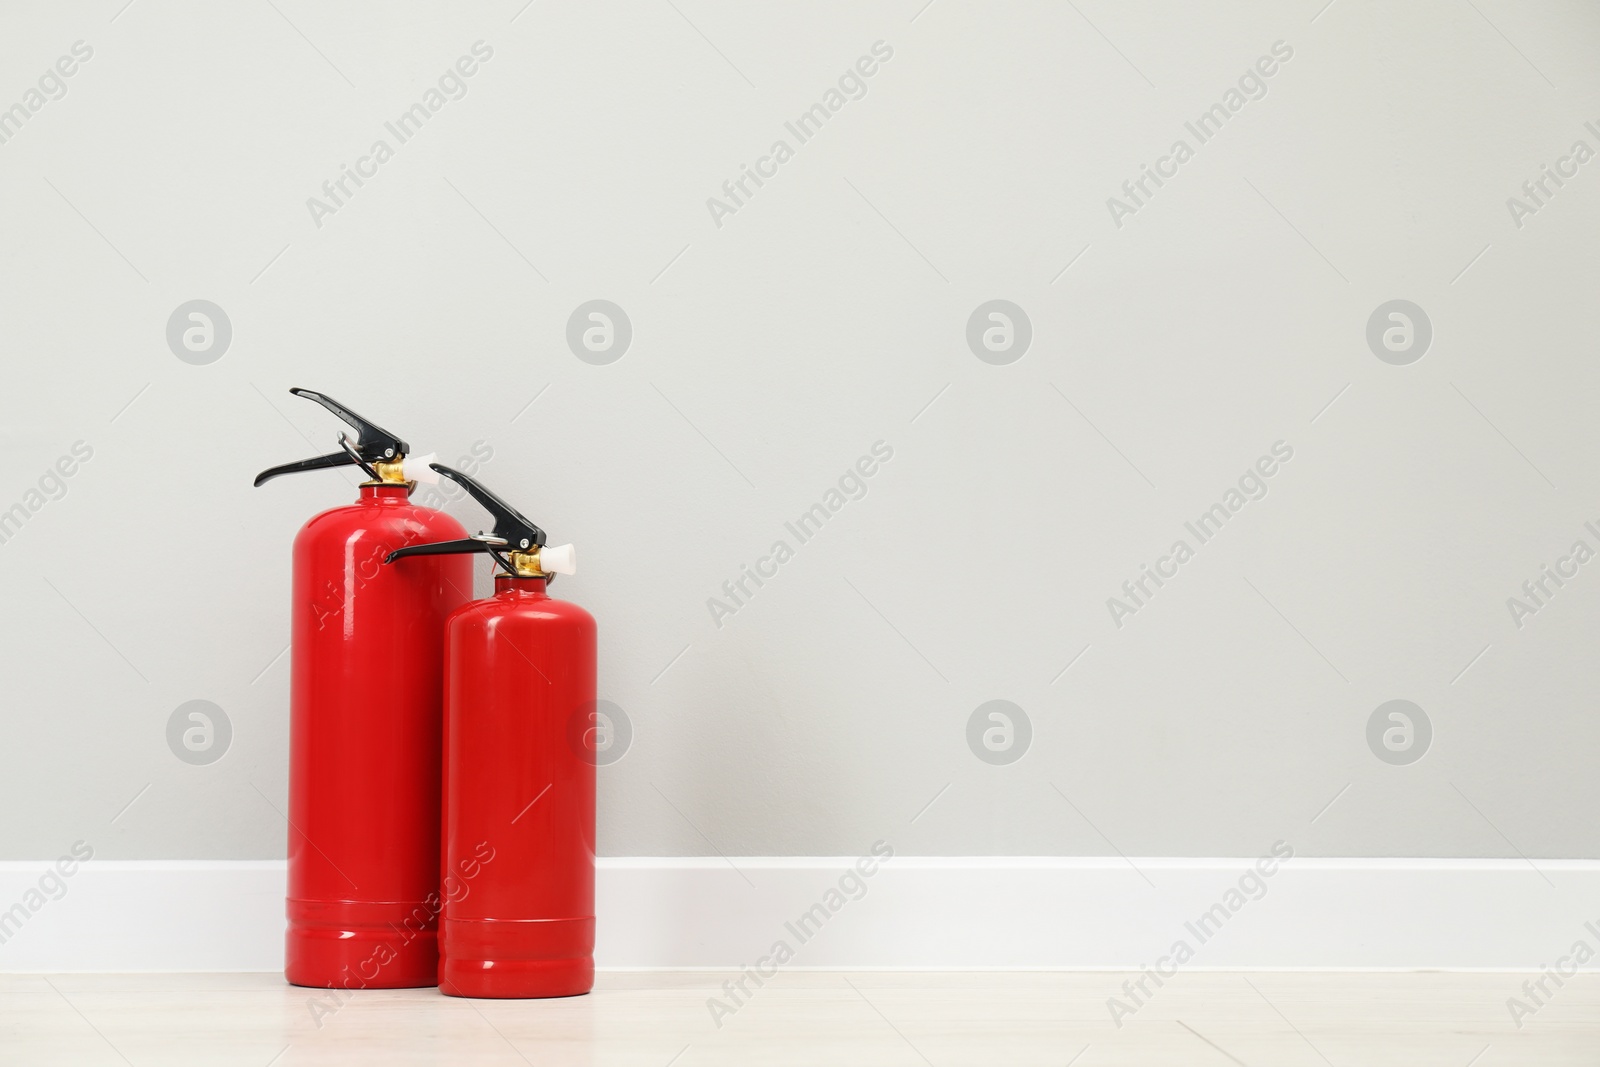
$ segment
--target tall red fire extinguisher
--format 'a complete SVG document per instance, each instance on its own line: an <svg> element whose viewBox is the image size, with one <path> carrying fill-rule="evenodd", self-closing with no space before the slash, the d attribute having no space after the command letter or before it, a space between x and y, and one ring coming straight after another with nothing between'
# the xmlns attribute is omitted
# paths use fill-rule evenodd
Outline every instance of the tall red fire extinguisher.
<svg viewBox="0 0 1600 1067"><path fill-rule="evenodd" d="M321 512L301 527L293 546L287 930L285 976L292 985L350 988L426 987L436 984L440 876L439 827L442 649L445 619L472 597L471 561L453 558L424 560L404 569L382 566L385 556L406 546L465 536L465 529L447 514L408 502L418 477L436 482L423 458L411 459L407 443L322 394L294 388L290 393L315 401L345 421L357 433L354 442L341 432L339 452L269 469L255 479L256 486L282 474L353 465L367 473L357 503Z"/></svg>
<svg viewBox="0 0 1600 1067"><path fill-rule="evenodd" d="M430 555L487 552L500 564L493 597L457 608L445 626L445 742L443 788L443 911L440 927L439 990L449 995L480 998L561 997L589 992L593 985L594 918L596 626L588 611L546 594L554 575L575 573L573 546L547 547L544 531L474 480L457 471L435 465L435 471L460 483L494 518L493 534L402 548L387 557L399 574L424 564Z"/></svg>

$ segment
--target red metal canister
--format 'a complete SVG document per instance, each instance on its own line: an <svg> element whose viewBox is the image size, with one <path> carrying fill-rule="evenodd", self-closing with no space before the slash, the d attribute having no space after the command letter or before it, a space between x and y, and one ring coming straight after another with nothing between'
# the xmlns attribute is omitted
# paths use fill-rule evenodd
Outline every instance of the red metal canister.
<svg viewBox="0 0 1600 1067"><path fill-rule="evenodd" d="M446 994L469 997L555 997L589 992L594 975L595 766L590 749L573 743L573 729L595 706L596 626L585 609L546 595L546 578L499 574L494 597L459 608L447 622L445 639L444 906L441 927L439 987ZM485 848L492 851L492 861L474 864Z"/></svg>
<svg viewBox="0 0 1600 1067"><path fill-rule="evenodd" d="M445 744L443 784L443 911L440 929L439 990L450 995L480 998L560 997L590 992L594 975L595 765L592 726L596 685L596 625L587 610L547 595L547 581L575 568L571 547L546 548L542 531L465 475L443 468L496 516L495 533L450 544L407 549L390 558L445 552L490 551L506 571L496 576L494 596L456 609L445 626Z"/></svg>
<svg viewBox="0 0 1600 1067"><path fill-rule="evenodd" d="M318 394L300 392L332 409L361 431L361 441L344 452L264 472L256 484L282 473L354 462L372 474L355 504L325 511L305 523L294 541L293 558L286 979L294 985L348 988L393 988L436 985L438 916L440 909L439 785L441 761L442 642L446 618L471 598L471 560L455 557L426 559L402 570L381 565L389 553L406 546L465 535L464 527L443 512L410 504L405 443Z"/></svg>

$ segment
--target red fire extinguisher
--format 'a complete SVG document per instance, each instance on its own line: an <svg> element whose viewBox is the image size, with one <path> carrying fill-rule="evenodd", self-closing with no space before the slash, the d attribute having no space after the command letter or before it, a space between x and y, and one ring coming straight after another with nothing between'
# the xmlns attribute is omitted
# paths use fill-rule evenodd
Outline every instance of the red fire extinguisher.
<svg viewBox="0 0 1600 1067"><path fill-rule="evenodd" d="M592 989L594 932L596 626L585 609L546 595L554 575L576 572L573 546L547 547L545 532L469 476L435 464L435 471L459 483L494 516L494 534L398 549L387 560L455 553L487 552L500 564L493 597L458 608L445 627L445 742L443 788L443 911L440 927L439 990L449 995L479 998L561 997L585 993ZM425 562L413 558L392 568L402 573Z"/></svg>
<svg viewBox="0 0 1600 1067"><path fill-rule="evenodd" d="M439 793L443 630L447 616L471 598L472 578L469 559L427 559L405 569L383 567L384 557L402 547L465 535L465 528L445 513L408 502L416 480L437 481L405 442L320 393L290 390L327 408L357 431L354 443L342 432L339 452L269 469L255 479L257 486L279 475L353 464L367 473L357 503L321 512L301 527L293 546L287 930L285 977L295 986L396 989L436 985L439 896Z"/></svg>

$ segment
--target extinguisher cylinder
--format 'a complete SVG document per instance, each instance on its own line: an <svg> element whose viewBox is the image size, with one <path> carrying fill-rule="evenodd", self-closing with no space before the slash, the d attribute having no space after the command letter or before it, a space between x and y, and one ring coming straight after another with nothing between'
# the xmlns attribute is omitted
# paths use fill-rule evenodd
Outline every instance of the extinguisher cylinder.
<svg viewBox="0 0 1600 1067"><path fill-rule="evenodd" d="M443 789L443 913L440 926L439 989L449 995L480 998L568 997L590 991L594 977L596 630L593 618L581 607L546 595L546 577L496 576L496 595L455 610L445 627L445 763Z"/></svg>
<svg viewBox="0 0 1600 1067"><path fill-rule="evenodd" d="M442 730L443 635L446 619L472 596L471 560L457 555L414 560L405 567L383 566L386 555L410 544L464 536L464 527L443 512L410 504L407 485L367 483L357 504L322 512L304 526L295 540L292 612L286 979L292 984L328 988L390 988L434 985L437 977L437 921L441 910L439 794Z"/></svg>

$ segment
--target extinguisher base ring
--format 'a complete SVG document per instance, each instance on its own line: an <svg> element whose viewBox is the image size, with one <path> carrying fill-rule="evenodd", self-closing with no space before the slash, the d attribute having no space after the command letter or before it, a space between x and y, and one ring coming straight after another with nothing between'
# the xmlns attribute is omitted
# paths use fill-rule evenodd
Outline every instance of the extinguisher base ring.
<svg viewBox="0 0 1600 1067"><path fill-rule="evenodd" d="M553 960L481 961L447 960L441 962L438 972L438 986L441 994L472 999L549 999L585 995L592 991L594 983L594 963L592 957Z"/></svg>
<svg viewBox="0 0 1600 1067"><path fill-rule="evenodd" d="M318 988L378 989L431 987L437 984L438 951L436 910L427 902L402 903L315 902L290 899L284 976L291 985Z"/></svg>
<svg viewBox="0 0 1600 1067"><path fill-rule="evenodd" d="M574 996L591 992L594 981L594 918L536 920L453 920L447 917L441 921L441 957L438 975L439 990L447 995L476 998L530 999Z"/></svg>

